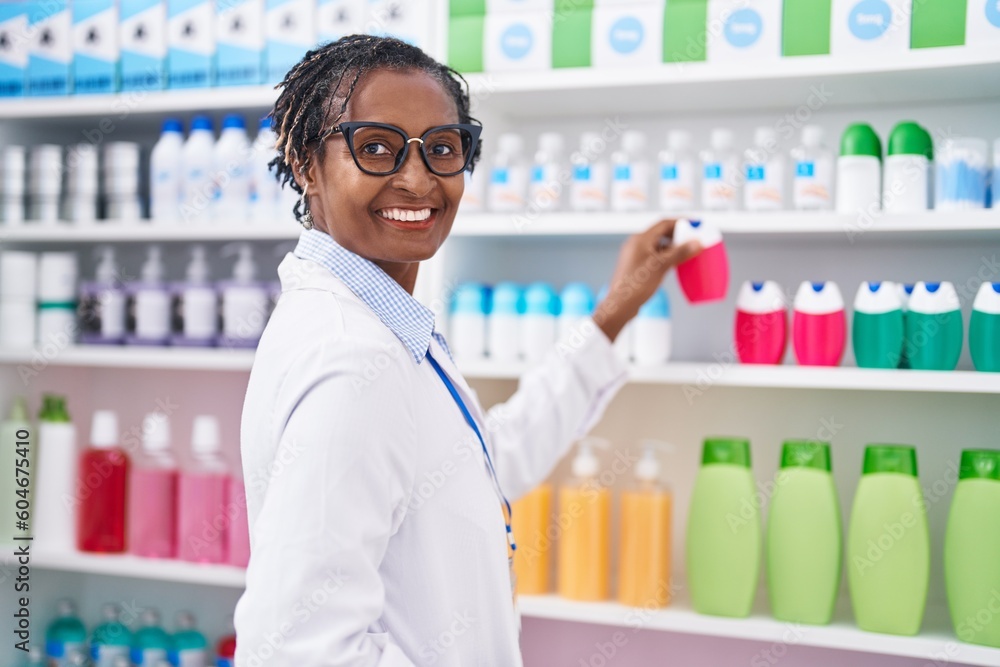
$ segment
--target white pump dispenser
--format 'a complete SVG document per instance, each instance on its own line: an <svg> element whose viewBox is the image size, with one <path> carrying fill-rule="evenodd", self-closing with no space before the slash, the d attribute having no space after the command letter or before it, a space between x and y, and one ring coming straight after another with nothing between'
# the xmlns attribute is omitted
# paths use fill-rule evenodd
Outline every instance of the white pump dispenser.
<svg viewBox="0 0 1000 667"><path fill-rule="evenodd" d="M588 437L580 440L578 444L578 452L572 461L571 468L573 476L581 480L594 479L599 475L600 469L600 462L593 448L610 449L610 444L606 439L595 437Z"/></svg>
<svg viewBox="0 0 1000 667"><path fill-rule="evenodd" d="M124 290L117 284L118 271L116 267L115 252L113 246L102 246L94 252L100 256L93 282L81 284L80 299L80 310L82 314L80 325L80 341L84 343L120 344L125 336L126 318L126 298Z"/></svg>
<svg viewBox="0 0 1000 667"><path fill-rule="evenodd" d="M213 346L218 332L218 292L210 282L210 273L205 246L194 244L191 248L191 258L186 268L186 280L174 288L174 311L177 317L171 339L172 345L204 347Z"/></svg>
<svg viewBox="0 0 1000 667"><path fill-rule="evenodd" d="M141 281L128 286L130 302L128 309L128 335L125 341L131 344L158 345L166 345L170 334L170 294L163 280L164 270L161 247L157 245L150 245L147 251L147 257L140 271Z"/></svg>
<svg viewBox="0 0 1000 667"><path fill-rule="evenodd" d="M267 320L269 305L267 288L255 281L257 270L252 247L248 242L225 245L221 251L224 256L237 254L238 256L233 268L232 280L220 284L223 329L220 344L227 346L244 348L255 347L260 338Z"/></svg>

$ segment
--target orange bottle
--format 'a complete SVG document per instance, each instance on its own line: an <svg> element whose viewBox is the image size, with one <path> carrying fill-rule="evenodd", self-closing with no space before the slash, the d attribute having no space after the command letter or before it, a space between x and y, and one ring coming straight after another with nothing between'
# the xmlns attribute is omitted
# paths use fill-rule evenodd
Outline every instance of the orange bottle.
<svg viewBox="0 0 1000 667"><path fill-rule="evenodd" d="M618 574L618 601L624 605L647 608L666 606L670 599L670 571L672 495L660 482L661 465L653 448L670 446L647 440L642 443L643 455L635 468L636 487L623 493L621 498L619 567Z"/></svg>
<svg viewBox="0 0 1000 667"><path fill-rule="evenodd" d="M609 596L610 540L610 517L611 491L598 483L599 463L593 451L593 446L608 447L607 441L589 437L580 442L578 454L572 464L573 480L559 490L558 526L560 530L559 539L557 577L557 588L559 595L568 599L587 601L606 600Z"/></svg>
<svg viewBox="0 0 1000 667"><path fill-rule="evenodd" d="M514 566L517 584L518 595L540 595L549 593L551 589L550 572L553 537L549 532L552 501L552 485L544 483L513 504L513 523L512 527L517 548L514 555Z"/></svg>

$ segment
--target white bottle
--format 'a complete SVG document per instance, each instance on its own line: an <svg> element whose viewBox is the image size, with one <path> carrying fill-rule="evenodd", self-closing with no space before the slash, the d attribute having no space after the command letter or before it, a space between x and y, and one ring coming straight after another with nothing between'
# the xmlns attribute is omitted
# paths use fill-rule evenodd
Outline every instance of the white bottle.
<svg viewBox="0 0 1000 667"><path fill-rule="evenodd" d="M120 344L125 336L126 324L126 296L118 281L119 275L115 262L115 254L113 246L104 246L98 249L101 257L95 272L95 278L93 282L82 284L80 290L80 340L85 343L102 344Z"/></svg>
<svg viewBox="0 0 1000 667"><path fill-rule="evenodd" d="M182 153L184 144L181 120L170 118L164 121L161 134L150 155L150 179L149 183L150 203L150 216L153 221L173 223L180 221L180 208L182 193Z"/></svg>
<svg viewBox="0 0 1000 667"><path fill-rule="evenodd" d="M234 266L232 280L220 284L222 324L221 344L230 347L250 348L255 347L265 327L269 308L269 296L266 288L255 280L256 268L251 247L247 242L234 245L229 245L223 248L223 255L232 254L234 247L238 253L238 258Z"/></svg>
<svg viewBox="0 0 1000 667"><path fill-rule="evenodd" d="M559 179L564 166L564 140L561 134L550 132L539 135L538 147L531 170L528 197L528 210L546 212L559 210L563 207L565 184Z"/></svg>
<svg viewBox="0 0 1000 667"><path fill-rule="evenodd" d="M481 361L487 356L487 307L485 286L478 283L465 283L458 286L453 300L449 322L450 338L450 345L456 359L462 361Z"/></svg>
<svg viewBox="0 0 1000 667"><path fill-rule="evenodd" d="M615 152L612 157L611 210L623 212L647 210L650 206L651 172L651 164L645 156L646 135L632 130L623 132L620 151Z"/></svg>
<svg viewBox="0 0 1000 667"><path fill-rule="evenodd" d="M236 114L229 114L224 118L221 134L214 148L214 177L216 182L213 218L218 221L245 223L250 199L250 146L243 117Z"/></svg>
<svg viewBox="0 0 1000 667"><path fill-rule="evenodd" d="M97 220L97 208L99 191L98 184L98 152L96 146L90 143L81 143L68 148L66 157L67 177L63 218L73 222L93 222Z"/></svg>
<svg viewBox="0 0 1000 667"><path fill-rule="evenodd" d="M24 199L26 180L26 154L24 146L8 145L3 148L1 169L2 173L2 181L0 181L0 200L2 200L2 211L0 211L0 218L7 226L23 223L25 219Z"/></svg>
<svg viewBox="0 0 1000 667"><path fill-rule="evenodd" d="M180 221L186 224L204 223L209 221L215 197L214 160L214 137L212 119L206 116L196 116L192 122L190 133L182 149L182 203L180 213Z"/></svg>
<svg viewBox="0 0 1000 667"><path fill-rule="evenodd" d="M148 249L147 258L141 269L141 279L139 283L130 286L129 319L132 323L132 329L127 339L130 344L166 345L170 335L170 320L171 301L169 290L163 279L164 271L161 248L157 245L151 245Z"/></svg>
<svg viewBox="0 0 1000 667"><path fill-rule="evenodd" d="M779 149L776 130L770 127L758 127L755 131L754 140L755 146L745 152L744 177L744 206L746 210L759 211L769 211L784 209L784 196L785 160Z"/></svg>
<svg viewBox="0 0 1000 667"><path fill-rule="evenodd" d="M219 298L217 290L210 282L209 269L204 246L194 245L191 249L191 259L186 269L186 280L174 290L174 312L179 326L175 326L171 337L172 345L195 346L210 346L214 344L218 331Z"/></svg>
<svg viewBox="0 0 1000 667"><path fill-rule="evenodd" d="M881 156L881 142L872 127L864 123L855 123L846 128L842 136L840 154L837 160L837 170L836 209L838 213L856 215L863 213L871 214L880 211L882 191L881 186L882 167Z"/></svg>
<svg viewBox="0 0 1000 667"><path fill-rule="evenodd" d="M106 217L112 220L137 221L141 216L141 203L139 198L140 184L140 147L138 143L123 141L109 142L104 148L103 180L106 206Z"/></svg>
<svg viewBox="0 0 1000 667"><path fill-rule="evenodd" d="M594 295L589 286L581 282L573 282L566 285L560 294L559 322L558 337L560 341L570 340L572 336L580 336L586 333L587 329L595 325L591 321L595 306Z"/></svg>
<svg viewBox="0 0 1000 667"><path fill-rule="evenodd" d="M62 147L54 144L40 144L32 147L29 156L29 219L50 223L57 222L59 218L59 202L62 191Z"/></svg>
<svg viewBox="0 0 1000 667"><path fill-rule="evenodd" d="M467 170L463 173L464 179L464 189L462 198L460 204L460 208L463 213L480 213L485 210L486 186L487 175L481 167L478 171L474 172Z"/></svg>
<svg viewBox="0 0 1000 667"><path fill-rule="evenodd" d="M503 363L516 362L520 357L521 333L521 315L524 309L523 302L523 291L519 285L509 282L503 282L494 286L490 307L487 329L487 346L491 361Z"/></svg>
<svg viewBox="0 0 1000 667"><path fill-rule="evenodd" d="M803 126L801 138L802 144L792 149L791 154L793 170L793 205L796 210L830 210L833 206L833 152L823 144L824 133L821 127L814 125Z"/></svg>
<svg viewBox="0 0 1000 667"><path fill-rule="evenodd" d="M571 157L572 169L572 178L570 190L570 209L574 211L602 211L608 209L610 172L608 162L599 158L607 146L600 134L592 132L586 132L581 135L580 150Z"/></svg>
<svg viewBox="0 0 1000 667"><path fill-rule="evenodd" d="M498 152L493 161L488 189L488 209L493 212L517 212L523 210L526 203L528 176L528 168L523 159L523 139L519 134L507 133L500 136L498 142Z"/></svg>
<svg viewBox="0 0 1000 667"><path fill-rule="evenodd" d="M261 223L276 223L279 216L279 208L280 186L277 180L275 168L270 166L270 162L278 155L276 148L276 136L271 127L271 119L267 117L260 121L258 133L252 146L250 181L250 220Z"/></svg>
<svg viewBox="0 0 1000 667"><path fill-rule="evenodd" d="M696 194L695 163L691 148L691 134L680 130L670 130L667 135L667 148L659 154L659 207L665 212L692 211L696 206Z"/></svg>
<svg viewBox="0 0 1000 667"><path fill-rule="evenodd" d="M75 505L72 501L77 491L77 467L79 455L76 439L76 429L66 409L64 396L44 395L43 411L38 420L38 452L33 503L32 527L35 547L46 552L57 553L68 553L76 550L76 528Z"/></svg>
<svg viewBox="0 0 1000 667"><path fill-rule="evenodd" d="M659 288L653 295L639 310L634 322L632 349L632 357L636 364L649 366L664 364L669 360L671 348L671 326L669 304L665 290Z"/></svg>
<svg viewBox="0 0 1000 667"><path fill-rule="evenodd" d="M534 363L541 361L554 346L557 340L557 319L559 312L559 299L554 289L546 283L538 282L531 285L525 290L524 299L525 307L521 322L521 348L525 360Z"/></svg>
<svg viewBox="0 0 1000 667"><path fill-rule="evenodd" d="M924 128L912 121L905 121L897 124L890 134L887 144L887 154L884 165L882 202L883 210L888 213L909 213L925 211L931 208L931 182L933 147L930 135Z"/></svg>
<svg viewBox="0 0 1000 667"><path fill-rule="evenodd" d="M734 138L731 129L717 128L711 131L710 148L701 152L702 171L702 207L707 210L735 210L737 206L737 156L733 149Z"/></svg>

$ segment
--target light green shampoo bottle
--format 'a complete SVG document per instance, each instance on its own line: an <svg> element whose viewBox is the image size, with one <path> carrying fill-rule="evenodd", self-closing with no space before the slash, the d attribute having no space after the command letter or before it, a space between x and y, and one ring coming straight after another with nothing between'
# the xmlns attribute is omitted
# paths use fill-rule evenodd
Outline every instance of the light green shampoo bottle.
<svg viewBox="0 0 1000 667"><path fill-rule="evenodd" d="M761 529L758 505L754 503L755 486L751 470L749 440L734 438L713 438L704 441L702 465L695 482L687 529L687 569L693 607L699 613L721 616L744 617L750 614L759 578L761 542Z"/></svg>
<svg viewBox="0 0 1000 667"><path fill-rule="evenodd" d="M783 446L781 464L770 506L767 535L767 557L768 589L773 614L776 619L787 622L822 625L831 622L838 590L841 570L841 520L836 488L831 472L830 447L828 443L813 441L786 441Z"/></svg>
<svg viewBox="0 0 1000 667"><path fill-rule="evenodd" d="M919 632L926 603L929 576L930 544L927 518L917 474L917 459L915 448L901 445L871 445L866 448L863 471L854 500L850 522L847 550L848 584L857 625L863 630L901 635L914 635Z"/></svg>
<svg viewBox="0 0 1000 667"><path fill-rule="evenodd" d="M1000 521L1000 450L964 450L962 455L958 482L952 502L945 536L944 563L947 593L951 615L957 636L963 641L1000 648Z"/></svg>

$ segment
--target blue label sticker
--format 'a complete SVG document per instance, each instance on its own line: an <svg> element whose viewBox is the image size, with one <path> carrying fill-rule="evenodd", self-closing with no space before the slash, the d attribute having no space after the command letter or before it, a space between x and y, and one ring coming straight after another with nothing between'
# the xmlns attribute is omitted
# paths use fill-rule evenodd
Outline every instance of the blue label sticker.
<svg viewBox="0 0 1000 667"><path fill-rule="evenodd" d="M544 179L544 167L537 165L532 168L531 175L530 179L532 183L541 183Z"/></svg>
<svg viewBox="0 0 1000 667"><path fill-rule="evenodd" d="M611 27L609 33L609 42L613 51L622 54L630 54L641 47L644 37L644 29L642 23L633 16L624 16L616 21Z"/></svg>
<svg viewBox="0 0 1000 667"><path fill-rule="evenodd" d="M507 28L503 33L501 37L501 48L505 56L513 60L518 60L524 57L531 51L533 44L533 36L529 27L522 23L517 23Z"/></svg>
<svg viewBox="0 0 1000 667"><path fill-rule="evenodd" d="M985 5L985 14L987 21L995 27L1000 28L1000 1L996 0L986 0Z"/></svg>
<svg viewBox="0 0 1000 667"><path fill-rule="evenodd" d="M709 163L704 166L704 178L711 180L718 180L722 178L722 166L718 163Z"/></svg>
<svg viewBox="0 0 1000 667"><path fill-rule="evenodd" d="M892 10L888 3L883 0L861 0L852 9L848 18L848 25L851 32L855 37L861 40L874 40L886 33L892 22Z"/></svg>
<svg viewBox="0 0 1000 667"><path fill-rule="evenodd" d="M678 179L678 168L676 164L662 164L660 171L660 176L661 180L666 180L670 181Z"/></svg>
<svg viewBox="0 0 1000 667"><path fill-rule="evenodd" d="M733 46L739 48L748 48L758 41L762 32L763 22L759 13L751 8L744 8L733 12L727 20L724 29L725 39Z"/></svg>
<svg viewBox="0 0 1000 667"><path fill-rule="evenodd" d="M750 181L763 181L765 178L765 168L761 165L747 165L746 170L746 178Z"/></svg>
<svg viewBox="0 0 1000 667"><path fill-rule="evenodd" d="M578 181L589 181L591 177L590 165L575 165L573 168L573 180Z"/></svg>
<svg viewBox="0 0 1000 667"><path fill-rule="evenodd" d="M796 162L796 177L806 177L810 178L815 176L815 164L812 162Z"/></svg>
<svg viewBox="0 0 1000 667"><path fill-rule="evenodd" d="M505 168L493 168L491 175L491 182L495 184L506 184L508 181L508 170Z"/></svg>
<svg viewBox="0 0 1000 667"><path fill-rule="evenodd" d="M622 164L620 165L616 165L614 171L613 175L613 179L617 181L630 180L631 174L630 165L626 164Z"/></svg>

